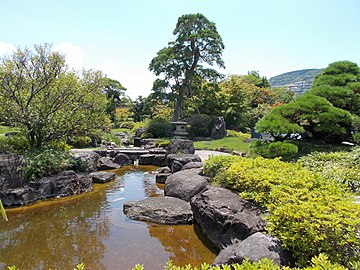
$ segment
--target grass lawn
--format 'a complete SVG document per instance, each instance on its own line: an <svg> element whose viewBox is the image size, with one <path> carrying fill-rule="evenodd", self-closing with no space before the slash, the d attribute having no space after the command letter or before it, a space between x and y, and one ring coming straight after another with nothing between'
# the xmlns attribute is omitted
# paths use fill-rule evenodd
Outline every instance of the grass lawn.
<svg viewBox="0 0 360 270"><path fill-rule="evenodd" d="M194 142L194 145L196 149L201 149L214 150L222 148L225 148L229 150L236 150L234 151L244 152L248 154L250 153L249 147L249 143L245 143L242 138L230 137L224 137L226 138L215 140Z"/></svg>
<svg viewBox="0 0 360 270"><path fill-rule="evenodd" d="M123 132L130 132L130 129L126 128L115 128L117 129L112 129L111 131L112 133Z"/></svg>

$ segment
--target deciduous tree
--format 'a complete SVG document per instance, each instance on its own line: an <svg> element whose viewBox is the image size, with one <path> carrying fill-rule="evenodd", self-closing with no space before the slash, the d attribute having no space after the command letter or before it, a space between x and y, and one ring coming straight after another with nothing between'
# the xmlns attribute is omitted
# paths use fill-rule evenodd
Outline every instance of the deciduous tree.
<svg viewBox="0 0 360 270"><path fill-rule="evenodd" d="M11 55L0 58L0 115L8 122L18 127L22 128L32 147L40 147L52 140L69 138L73 136L95 134L108 127L109 123L105 115L106 96L102 92L102 72L85 71L80 75L73 72L68 72L65 61L65 57L57 52L52 51L49 44L35 45L33 51L28 49L23 50L19 49Z"/></svg>

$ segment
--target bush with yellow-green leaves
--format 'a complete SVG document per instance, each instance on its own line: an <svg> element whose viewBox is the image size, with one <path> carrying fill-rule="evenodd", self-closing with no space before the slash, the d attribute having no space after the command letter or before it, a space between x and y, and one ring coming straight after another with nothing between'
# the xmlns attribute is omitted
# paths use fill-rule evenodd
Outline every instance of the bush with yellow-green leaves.
<svg viewBox="0 0 360 270"><path fill-rule="evenodd" d="M267 231L281 240L285 249L291 250L298 265L305 266L309 264L311 258L322 253L326 254L331 262L339 262L344 265L360 259L360 205L356 204L352 195L336 180L325 179L320 175L306 169L299 164L286 163L278 159L266 159L259 157L254 159L237 157L213 157L204 165L204 173L211 177L212 183L238 191L242 198L251 200L260 206L266 207L269 211Z"/></svg>
<svg viewBox="0 0 360 270"><path fill-rule="evenodd" d="M347 152L343 151L333 152L325 153L327 152L316 152L305 156L300 158L298 162L303 166L310 170L321 174L324 178L329 179L335 179L341 183L345 184L354 192L360 192L360 147L352 148L352 151Z"/></svg>

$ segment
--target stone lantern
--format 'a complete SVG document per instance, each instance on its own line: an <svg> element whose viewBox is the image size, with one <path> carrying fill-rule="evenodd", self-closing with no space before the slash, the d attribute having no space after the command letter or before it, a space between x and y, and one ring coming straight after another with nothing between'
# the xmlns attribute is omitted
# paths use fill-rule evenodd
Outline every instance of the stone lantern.
<svg viewBox="0 0 360 270"><path fill-rule="evenodd" d="M176 128L174 132L174 136L181 137L186 137L188 136L187 127L187 122L179 121L175 121L177 122L171 122L171 124L174 124Z"/></svg>

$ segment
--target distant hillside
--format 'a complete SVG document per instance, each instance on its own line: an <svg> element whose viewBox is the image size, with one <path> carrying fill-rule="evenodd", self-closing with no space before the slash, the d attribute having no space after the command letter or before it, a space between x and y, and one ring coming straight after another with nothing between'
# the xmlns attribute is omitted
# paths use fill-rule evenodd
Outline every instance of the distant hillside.
<svg viewBox="0 0 360 270"><path fill-rule="evenodd" d="M269 79L270 82L272 87L286 87L291 90L300 94L310 89L311 85L313 82L316 75L320 73L321 69L303 69L305 70L301 70L284 73L276 76Z"/></svg>

